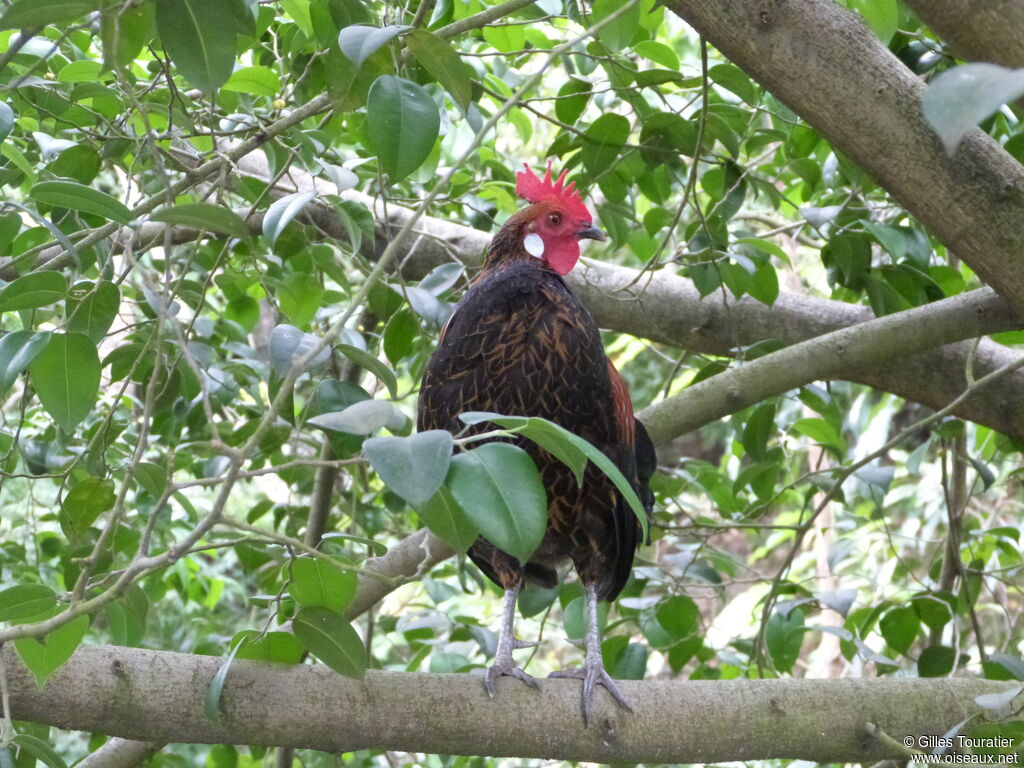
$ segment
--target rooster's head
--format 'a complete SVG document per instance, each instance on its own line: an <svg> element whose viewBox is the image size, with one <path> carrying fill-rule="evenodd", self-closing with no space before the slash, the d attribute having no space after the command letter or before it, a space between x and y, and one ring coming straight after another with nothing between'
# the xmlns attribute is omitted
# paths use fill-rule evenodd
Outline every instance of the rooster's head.
<svg viewBox="0 0 1024 768"><path fill-rule="evenodd" d="M521 226L522 247L532 256L541 260L560 275L565 275L574 267L580 256L579 240L584 239L606 240L604 233L593 226L591 215L581 198L574 182L564 186L567 169L556 180L552 179L550 161L543 181L524 163L524 170L516 174L516 193L533 205L513 217Z"/></svg>

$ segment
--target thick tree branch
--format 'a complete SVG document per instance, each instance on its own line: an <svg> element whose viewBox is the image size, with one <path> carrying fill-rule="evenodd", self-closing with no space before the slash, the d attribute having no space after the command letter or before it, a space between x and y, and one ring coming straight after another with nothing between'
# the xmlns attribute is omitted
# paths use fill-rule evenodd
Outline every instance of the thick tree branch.
<svg viewBox="0 0 1024 768"><path fill-rule="evenodd" d="M1024 67L1024 0L997 0L979 3L973 0L904 0L907 6L913 9L924 23L940 37L948 42L957 56L966 60L990 62L1013 68Z"/></svg>
<svg viewBox="0 0 1024 768"><path fill-rule="evenodd" d="M108 646L82 646L40 691L11 648L2 649L11 685L13 716L72 730L98 731L141 740L293 746L335 752L374 748L433 753L528 757L605 762L706 762L794 757L819 762L861 762L901 756L866 732L867 723L875 723L894 739L940 733L981 710L972 700L979 695L1007 690L1016 684L970 679L943 679L664 681L622 682L636 712L625 713L600 693L594 700L599 713L585 730L579 714L579 687L573 680L542 680L539 692L510 680L501 680L498 695L490 700L477 676L369 671L362 682L345 678L322 666L278 665L235 660L222 694L222 723L213 723L204 716L203 696L222 662L220 658Z"/></svg>
<svg viewBox="0 0 1024 768"><path fill-rule="evenodd" d="M857 15L828 0L667 0L666 4L723 53L829 139L835 147L856 161L984 280L1019 308L1024 308L1024 228L1024 169L997 142L975 129L949 158L921 114L920 98L925 85L884 46Z"/></svg>

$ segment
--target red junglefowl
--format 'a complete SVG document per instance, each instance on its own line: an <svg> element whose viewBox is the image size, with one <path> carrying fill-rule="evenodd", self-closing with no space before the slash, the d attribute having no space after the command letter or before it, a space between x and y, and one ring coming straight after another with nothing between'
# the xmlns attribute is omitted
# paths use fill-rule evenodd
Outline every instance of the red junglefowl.
<svg viewBox="0 0 1024 768"><path fill-rule="evenodd" d="M635 419L626 384L606 356L594 319L562 278L578 263L581 239L605 240L572 182L564 187L566 172L552 182L550 163L543 181L527 167L517 174L516 193L532 204L510 217L490 244L485 264L447 323L424 375L418 410L418 429L463 430L458 414L475 410L546 418L591 442L606 454L631 482L650 513L653 498L646 483L657 465L653 446L643 426ZM538 468L548 496L548 524L541 545L525 564L481 537L469 548L469 557L493 581L505 590L501 631L494 662L485 675L485 688L493 695L496 678L509 675L536 687L536 681L516 665L511 651L530 645L513 638L513 621L517 596L525 579L550 588L557 584L556 565L571 559L585 589L587 615L586 658L582 670L556 672L553 676L583 679L582 717L587 721L595 684L602 684L623 708L631 710L622 692L603 667L598 620L598 600L614 600L626 584L642 530L633 511L608 478L590 463L581 488L566 465L523 437L512 441L529 453ZM495 427L485 422L468 430L478 433Z"/></svg>

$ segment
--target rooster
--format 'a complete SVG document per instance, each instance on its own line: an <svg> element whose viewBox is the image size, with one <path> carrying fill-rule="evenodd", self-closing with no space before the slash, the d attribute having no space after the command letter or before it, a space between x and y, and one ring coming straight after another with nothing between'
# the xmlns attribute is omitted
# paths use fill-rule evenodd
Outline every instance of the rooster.
<svg viewBox="0 0 1024 768"><path fill-rule="evenodd" d="M604 233L596 227L573 182L565 186L566 170L553 182L550 163L543 181L527 166L516 175L516 192L532 204L510 217L491 242L484 266L449 319L424 374L418 409L418 429L462 430L459 414L475 410L546 418L595 444L620 468L650 512L653 500L647 482L657 465L653 446L642 424L635 419L627 385L606 355L594 319L562 278L578 263L581 239L605 240ZM484 677L485 689L493 696L497 678L508 675L536 687L536 681L515 664L511 651L531 645L514 639L513 624L517 596L526 579L549 588L557 584L556 565L571 559L584 586L587 618L585 663L581 670L555 672L552 676L582 678L582 720L588 721L595 685L602 685L625 710L632 711L624 695L603 666L598 619L598 600L614 601L627 582L642 532L635 514L611 481L591 464L580 487L568 466L525 438L513 438L535 461L548 495L548 522L543 541L525 564L481 537L468 549L469 558L504 591L501 631L494 660ZM470 430L479 433L495 425L478 424Z"/></svg>

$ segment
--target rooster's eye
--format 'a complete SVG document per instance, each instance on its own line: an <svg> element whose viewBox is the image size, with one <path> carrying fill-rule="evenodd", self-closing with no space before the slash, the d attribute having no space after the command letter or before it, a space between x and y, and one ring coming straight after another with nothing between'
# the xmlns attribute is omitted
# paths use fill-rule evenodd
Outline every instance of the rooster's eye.
<svg viewBox="0 0 1024 768"><path fill-rule="evenodd" d="M550 213L548 217L549 223L553 226L558 226L562 221L562 216L558 213Z"/></svg>

